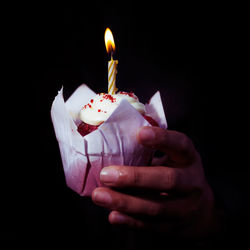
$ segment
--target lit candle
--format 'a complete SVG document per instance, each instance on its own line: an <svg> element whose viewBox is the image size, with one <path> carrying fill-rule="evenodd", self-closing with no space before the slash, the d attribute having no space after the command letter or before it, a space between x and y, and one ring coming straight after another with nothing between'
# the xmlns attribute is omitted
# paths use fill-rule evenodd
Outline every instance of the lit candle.
<svg viewBox="0 0 250 250"><path fill-rule="evenodd" d="M105 32L104 38L105 40L106 49L108 53L111 53L111 59L108 63L108 94L112 94L111 95L115 94L118 89L116 87L116 78L117 70L118 60L113 60L113 53L115 50L115 45L113 36L111 31L108 27Z"/></svg>

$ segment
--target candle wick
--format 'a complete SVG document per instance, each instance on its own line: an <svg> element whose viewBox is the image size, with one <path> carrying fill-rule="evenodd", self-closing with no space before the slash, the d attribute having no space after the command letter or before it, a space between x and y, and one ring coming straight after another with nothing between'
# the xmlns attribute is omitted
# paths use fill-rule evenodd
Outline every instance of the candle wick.
<svg viewBox="0 0 250 250"><path fill-rule="evenodd" d="M111 60L113 60L113 49L111 47Z"/></svg>

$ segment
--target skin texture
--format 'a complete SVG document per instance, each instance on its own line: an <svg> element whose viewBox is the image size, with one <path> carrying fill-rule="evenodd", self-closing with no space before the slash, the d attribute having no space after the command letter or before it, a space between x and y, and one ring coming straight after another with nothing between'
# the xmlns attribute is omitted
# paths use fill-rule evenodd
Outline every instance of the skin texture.
<svg viewBox="0 0 250 250"><path fill-rule="evenodd" d="M162 153L162 157L153 159L152 166L143 166L139 167L127 166L112 166L106 167L101 171L100 178L102 182L107 187L99 187L94 190L92 194L92 200L98 205L110 209L109 220L111 224L142 230L151 230L171 233L178 238L201 238L208 237L218 231L218 221L214 204L214 197L210 187L207 183L204 174L201 158L190 139L185 135L177 131L165 130L158 127L142 127L137 134L138 141L145 146L154 148Z"/></svg>

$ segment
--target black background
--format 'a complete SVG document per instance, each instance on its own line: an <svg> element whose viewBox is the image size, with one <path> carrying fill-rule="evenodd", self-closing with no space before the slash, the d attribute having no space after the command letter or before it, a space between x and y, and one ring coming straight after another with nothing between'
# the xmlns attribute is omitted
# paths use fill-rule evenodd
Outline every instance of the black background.
<svg viewBox="0 0 250 250"><path fill-rule="evenodd" d="M4 129L12 137L8 137L5 156L7 160L6 177L2 179L3 207L2 239L28 242L33 239L38 242L54 239L62 241L87 242L97 246L108 246L107 236L113 239L119 236L121 232L109 227L107 220L107 212L93 205L89 198L81 198L66 187L58 146L50 117L50 107L57 92L63 85L65 100L81 83L85 83L96 92L105 92L107 88L107 62L109 58L106 52L104 42L104 32L107 26L112 30L117 48L114 58L119 60L117 80L117 89L135 92L142 102L146 102L156 91L160 90L168 122L169 128L183 132L190 136L202 156L206 175L220 201L226 208L229 219L228 234L241 242L245 238L243 228L248 217L247 206L248 198L247 191L248 167L244 159L244 147L241 140L245 138L244 119L247 115L243 108L245 79L240 79L246 67L242 64L244 49L244 33L242 27L244 20L243 7L213 4L162 4L154 3L139 5L127 2L119 5L95 2L91 4L56 6L41 4L10 6L5 19L4 45L1 52L6 56L3 70L6 75L4 79L8 102L2 105L9 121ZM120 238L126 241L127 235ZM110 243L113 247L117 242ZM119 247L126 247L128 243Z"/></svg>

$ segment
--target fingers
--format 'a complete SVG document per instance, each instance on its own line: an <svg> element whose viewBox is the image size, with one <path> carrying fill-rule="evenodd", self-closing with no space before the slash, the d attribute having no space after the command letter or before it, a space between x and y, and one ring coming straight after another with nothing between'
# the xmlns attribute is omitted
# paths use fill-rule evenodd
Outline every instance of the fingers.
<svg viewBox="0 0 250 250"><path fill-rule="evenodd" d="M156 190L164 192L172 191L176 191L184 193L190 192L196 188L195 183L193 179L192 175L189 169L176 168L164 167L161 166L157 167L144 167L122 166L110 166L102 169L100 175L100 179L103 184L110 187L125 188L138 188L150 190Z"/></svg>
<svg viewBox="0 0 250 250"><path fill-rule="evenodd" d="M172 199L167 196L163 196L162 198L145 197L135 196L123 193L118 192L118 191L103 187L99 187L94 190L92 194L92 199L94 203L98 205L109 209L115 211L131 216L138 219L149 220L150 218L154 218L154 220L160 220L164 218L170 221L182 221L190 219L190 215L194 214L199 207L199 203L197 197L193 196L187 197L180 199ZM124 218L123 222L121 217L117 219L119 219L121 223L125 223L125 219L131 221L128 217Z"/></svg>
<svg viewBox="0 0 250 250"><path fill-rule="evenodd" d="M182 133L175 131L167 130L157 127L142 127L137 134L137 138L140 143L146 146L155 148L164 152L170 157L172 161L182 164L183 163L190 162L196 155L196 151L191 140L187 136Z"/></svg>
<svg viewBox="0 0 250 250"><path fill-rule="evenodd" d="M143 230L150 230L156 232L162 232L166 233L178 229L176 228L180 228L180 223L173 222L169 221L167 222L164 220L149 220L143 219L128 215L127 214L116 211L112 211L109 215L109 222L114 225L123 227L136 229Z"/></svg>
<svg viewBox="0 0 250 250"><path fill-rule="evenodd" d="M112 210L116 210L122 212L130 214L137 214L151 216L156 216L160 214L161 214L162 205L159 202L151 200L145 199L141 197L132 196L127 194L121 193L114 190L107 188L101 187L95 189L92 194L92 199L97 205L102 206L108 208Z"/></svg>
<svg viewBox="0 0 250 250"><path fill-rule="evenodd" d="M135 228L139 229L142 228L146 228L147 226L145 222L141 220L135 218L126 214L116 211L112 211L109 215L109 220L111 224L118 225L125 225L131 228Z"/></svg>

